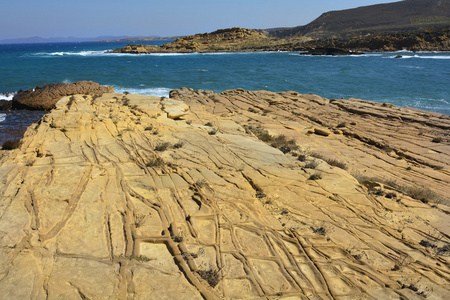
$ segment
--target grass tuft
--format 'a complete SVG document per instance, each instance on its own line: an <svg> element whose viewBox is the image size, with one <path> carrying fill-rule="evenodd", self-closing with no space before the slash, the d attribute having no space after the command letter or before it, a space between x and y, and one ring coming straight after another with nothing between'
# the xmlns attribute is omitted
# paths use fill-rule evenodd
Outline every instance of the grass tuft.
<svg viewBox="0 0 450 300"><path fill-rule="evenodd" d="M322 179L322 175L319 173L317 172L311 175L310 176L308 179L309 180L315 180Z"/></svg>
<svg viewBox="0 0 450 300"><path fill-rule="evenodd" d="M162 152L168 149L171 145L169 142L164 142L156 146L154 150L157 151Z"/></svg>
<svg viewBox="0 0 450 300"><path fill-rule="evenodd" d="M197 271L201 278L208 282L209 285L214 288L220 281L220 277L219 275L221 270L217 269L211 269L207 270L201 270Z"/></svg>

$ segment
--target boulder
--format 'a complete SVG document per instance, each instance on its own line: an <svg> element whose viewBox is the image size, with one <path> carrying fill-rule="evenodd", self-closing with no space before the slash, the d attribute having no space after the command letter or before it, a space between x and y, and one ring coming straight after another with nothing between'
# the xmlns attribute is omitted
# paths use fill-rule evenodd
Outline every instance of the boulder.
<svg viewBox="0 0 450 300"><path fill-rule="evenodd" d="M315 128L314 131L314 133L320 135L325 136L329 136L331 133L328 129L322 128Z"/></svg>
<svg viewBox="0 0 450 300"><path fill-rule="evenodd" d="M0 111L8 110L12 109L12 101L6 100L0 100Z"/></svg>
<svg viewBox="0 0 450 300"><path fill-rule="evenodd" d="M310 49L306 52L301 54L310 55L329 55L333 56L350 55L359 55L364 53L357 51L350 51L342 49L334 48L316 48L314 49Z"/></svg>
<svg viewBox="0 0 450 300"><path fill-rule="evenodd" d="M37 86L36 88L25 91L21 90L15 95L12 101L12 107L16 109L43 110L49 110L54 108L56 103L63 97L66 96L78 94L88 94L101 95L105 93L113 93L115 89L111 86L101 86L100 84L90 81L80 81L68 84L64 83L45 85L42 87Z"/></svg>

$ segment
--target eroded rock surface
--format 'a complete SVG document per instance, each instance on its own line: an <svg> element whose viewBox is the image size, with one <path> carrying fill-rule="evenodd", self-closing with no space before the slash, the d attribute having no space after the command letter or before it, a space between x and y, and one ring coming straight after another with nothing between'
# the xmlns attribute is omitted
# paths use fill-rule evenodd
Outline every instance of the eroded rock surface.
<svg viewBox="0 0 450 300"><path fill-rule="evenodd" d="M357 100L329 100L313 95L302 95L293 92L277 93L234 90L217 93L183 89L172 91L170 100L152 96L107 94L95 99L81 95L63 98L50 113L29 128L19 149L2 152L0 163L0 290L6 299L106 299L265 299L421 299L444 299L450 290L449 239L449 206L414 199L373 179L361 184L354 177L355 173L397 181L399 186L418 185L432 189L443 198L448 195L450 178L448 132L450 121L447 116ZM261 140L261 132L277 138L276 148ZM347 170L329 165L327 157L345 162ZM291 143L279 144L293 139L297 147ZM173 112L183 113L171 119Z"/></svg>
<svg viewBox="0 0 450 300"><path fill-rule="evenodd" d="M72 83L61 83L45 85L42 87L37 86L36 88L25 91L20 90L14 97L12 101L12 107L16 109L43 110L49 110L55 107L56 102L65 96L79 94L86 94L101 95L104 93L113 93L115 89L111 86L101 86L100 84L90 81L79 81Z"/></svg>

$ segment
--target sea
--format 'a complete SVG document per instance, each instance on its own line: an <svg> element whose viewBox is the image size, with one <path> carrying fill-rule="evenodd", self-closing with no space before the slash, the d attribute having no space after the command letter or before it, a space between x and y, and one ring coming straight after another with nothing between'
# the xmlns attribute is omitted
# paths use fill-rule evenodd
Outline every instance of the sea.
<svg viewBox="0 0 450 300"><path fill-rule="evenodd" d="M170 90L183 87L219 92L229 89L241 88L249 90L294 91L304 94L313 93L329 99L348 98L357 98L371 101L392 103L398 106L407 106L450 115L450 52L388 52L346 56L311 56L296 52L201 53L183 54L144 54L140 55L109 53L111 49L123 47L131 42L82 42L78 43L14 44L0 44L0 99L11 100L16 91L29 89L46 84L65 82L69 83L82 80L90 80L101 84L114 86L116 92L125 92L149 95L168 96ZM21 134L25 128L40 118L45 112L3 111L0 115L0 143L11 136ZM158 45L171 41L135 42L136 43Z"/></svg>

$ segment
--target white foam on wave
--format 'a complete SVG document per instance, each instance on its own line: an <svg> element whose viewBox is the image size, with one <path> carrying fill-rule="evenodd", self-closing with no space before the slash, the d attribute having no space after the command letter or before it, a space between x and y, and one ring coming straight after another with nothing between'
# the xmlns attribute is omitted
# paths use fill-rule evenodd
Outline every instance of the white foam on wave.
<svg viewBox="0 0 450 300"><path fill-rule="evenodd" d="M169 92L173 89L161 87L151 88L131 88L121 87L115 86L114 88L115 92L120 93L128 92L129 93L133 94L150 95L162 97L169 97Z"/></svg>
<svg viewBox="0 0 450 300"><path fill-rule="evenodd" d="M6 116L6 114L0 113L0 122L1 124L4 120L5 122Z"/></svg>
<svg viewBox="0 0 450 300"><path fill-rule="evenodd" d="M401 55L401 57L396 56L398 55L393 56L389 56L388 58L405 59L410 59L414 58L419 59L440 59L438 60L446 59L450 59L450 55L420 55L414 54L416 55Z"/></svg>
<svg viewBox="0 0 450 300"><path fill-rule="evenodd" d="M99 51L69 51L49 52L43 52L35 53L32 55L37 56L48 56L52 57L67 56L81 56L85 57L92 56L123 56L127 54L119 53L111 53L107 51L109 50L101 50Z"/></svg>
<svg viewBox="0 0 450 300"><path fill-rule="evenodd" d="M11 101L16 94L16 92L3 92L5 93L0 93L0 100L6 100Z"/></svg>

